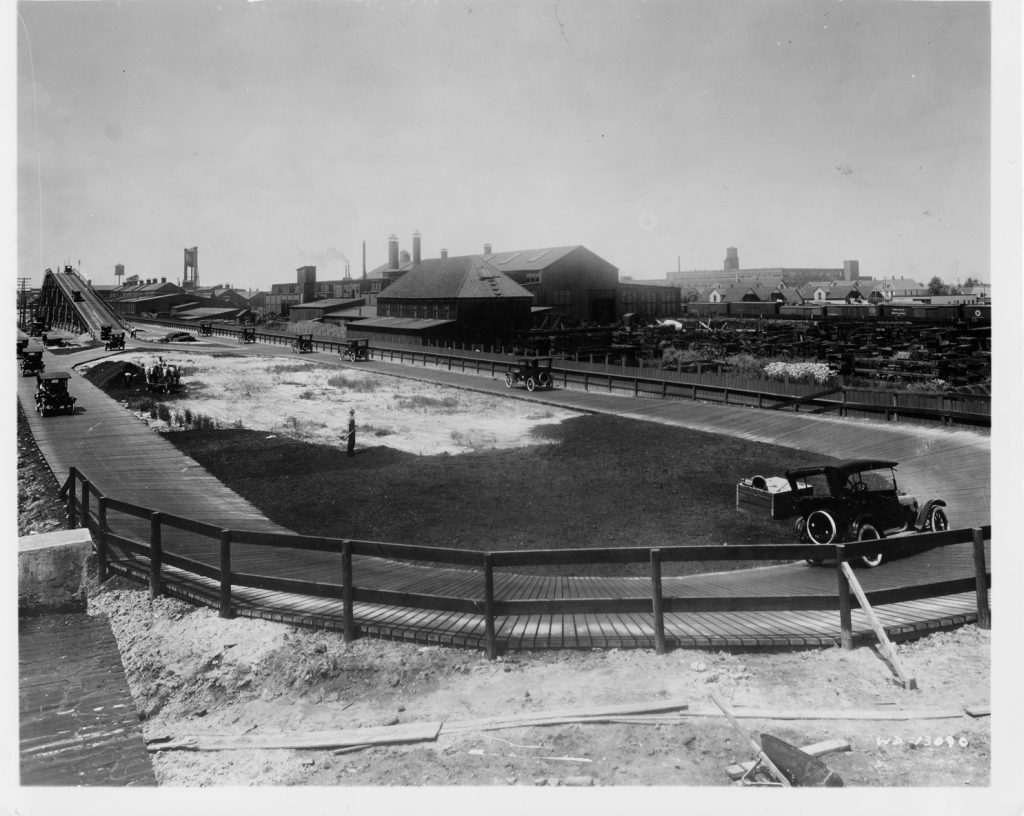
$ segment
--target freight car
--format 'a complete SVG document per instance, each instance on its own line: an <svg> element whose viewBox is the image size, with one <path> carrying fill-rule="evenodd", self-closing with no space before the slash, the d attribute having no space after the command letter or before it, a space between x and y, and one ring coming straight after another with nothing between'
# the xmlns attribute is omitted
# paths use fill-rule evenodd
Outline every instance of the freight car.
<svg viewBox="0 0 1024 816"><path fill-rule="evenodd" d="M801 321L866 321L905 322L936 325L959 325L966 324L976 327L991 325L991 305L903 303L811 303L796 305L782 305L772 301L727 303L690 302L683 306L684 316L692 318L725 317L740 319L762 318Z"/></svg>

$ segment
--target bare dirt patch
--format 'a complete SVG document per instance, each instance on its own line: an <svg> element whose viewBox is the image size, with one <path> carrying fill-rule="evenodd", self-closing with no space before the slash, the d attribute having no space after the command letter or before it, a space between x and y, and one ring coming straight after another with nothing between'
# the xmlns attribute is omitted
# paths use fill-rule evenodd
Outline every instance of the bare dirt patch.
<svg viewBox="0 0 1024 816"><path fill-rule="evenodd" d="M91 612L110 616L147 739L165 736L305 734L320 731L442 720L451 723L477 718L625 703L686 699L693 709L713 709L712 692L734 708L813 711L911 709L925 713L988 702L989 634L971 626L900 647L907 668L919 681L919 691L905 691L890 683L891 673L871 649L831 649L769 655L680 650L661 656L649 651L615 650L513 653L491 663L479 652L361 639L346 645L338 635L249 620L220 620L215 612L170 599L149 600L146 593L114 579L91 598ZM721 716L683 718L674 724L578 724L469 733L411 745L379 747L343 754L327 750L166 751L153 754L158 779L162 785L527 785L582 783L598 785L730 785L725 767L751 758L751 749ZM828 739L847 739L853 750L824 758L852 786L985 786L989 778L990 744L989 720L964 717L903 721L742 719L743 728L754 737L765 731L800 746Z"/></svg>
<svg viewBox="0 0 1024 816"><path fill-rule="evenodd" d="M330 366L302 357L265 357L230 353L208 354L176 350L126 353L78 369L102 386L116 386L102 372L124 361L144 370L161 359L180 368L182 389L173 395L152 395L170 406L174 414L192 413L208 417L220 427L240 427L341 448L345 448L350 409L355 411L358 439L365 445L381 444L416 455L456 454L485 449L500 449L542 444L546 440L530 433L539 426L555 424L577 413L526 402L508 400L460 389L442 389L430 384L376 374L351 367ZM179 426L175 419L151 422L156 430L172 430ZM121 398L128 396L121 388L114 395ZM141 383L132 390L141 393Z"/></svg>

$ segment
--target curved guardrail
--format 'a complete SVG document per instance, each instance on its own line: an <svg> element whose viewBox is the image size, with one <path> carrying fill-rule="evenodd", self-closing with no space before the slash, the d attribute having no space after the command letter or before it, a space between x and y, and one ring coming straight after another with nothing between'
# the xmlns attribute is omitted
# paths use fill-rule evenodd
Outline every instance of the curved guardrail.
<svg viewBox="0 0 1024 816"><path fill-rule="evenodd" d="M844 573L843 564L878 550L877 542L856 542L829 548L836 562L836 592L832 594L730 595L667 595L662 579L662 564L675 561L744 561L822 559L821 545L689 546L508 551L474 551L392 543L228 529L104 496L76 468L72 468L61 491L67 502L68 527L80 525L89 529L96 543L100 581L105 581L113 564L112 549L126 554L149 572L151 596L158 596L168 579L165 565L218 583L220 616L233 617L233 587L246 587L341 601L345 640L356 637L355 602L478 615L483 618L487 656L495 658L502 648L496 634L495 618L509 616L584 614L649 614L655 649L660 653L666 649L664 615L670 613L837 610L843 646L851 648L853 639L851 609L859 604ZM650 592L640 597L496 598L494 576L499 568L625 563L650 564ZM992 579L986 564L984 544L991 539L991 526L977 528L930 533L900 539L900 552L908 554L965 543L973 544L975 576L863 593L871 606L975 591L979 623L989 625L988 589ZM470 568L478 573L478 591L468 596L391 590L360 582L353 556ZM238 545L298 550L338 557L342 583L307 580L240 572L232 564L232 551ZM164 542L164 529L184 531L217 543L218 563L208 563L170 550ZM107 520L111 511L149 522L147 540L143 541L115 532Z"/></svg>

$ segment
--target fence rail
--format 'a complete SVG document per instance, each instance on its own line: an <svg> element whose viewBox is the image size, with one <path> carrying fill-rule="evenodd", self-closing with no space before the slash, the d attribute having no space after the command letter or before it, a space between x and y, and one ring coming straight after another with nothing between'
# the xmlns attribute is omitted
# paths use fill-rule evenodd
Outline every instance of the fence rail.
<svg viewBox="0 0 1024 816"><path fill-rule="evenodd" d="M823 547L819 545L776 545L639 547L477 552L413 545L226 529L100 495L94 503L87 499L95 490L81 473L72 467L63 489L68 499L68 526L87 526L96 542L101 581L110 572L111 546L148 559L151 595L160 596L169 579L162 571L165 565L218 582L220 616L233 616L233 587L246 587L342 601L345 639L356 637L354 602L480 615L484 617L486 653L493 659L501 651L494 619L511 616L574 614L650 614L657 651L665 651L664 615L673 613L834 610L840 613L841 643L852 648L851 608L859 604L842 572L843 563L878 550L877 541ZM667 595L661 575L661 564L668 561L818 559L835 557L838 587L835 594L799 594L712 596ZM650 594L633 597L587 597L546 599L495 597L494 569L523 566L635 563L649 562L651 569ZM991 540L991 526L901 537L900 552L913 553L964 543L973 543L974 576L865 593L869 604L893 603L975 590L979 622L986 627L990 620L988 597L991 575L985 560L984 542ZM476 568L480 593L465 597L358 586L352 554L396 562L459 564ZM245 544L338 555L341 584L242 572L232 567L232 546ZM162 534L165 526L192 532L220 545L216 564L209 564L167 550ZM106 513L111 508L150 521L148 541L138 541L113 532ZM76 498L81 485L83 499Z"/></svg>
<svg viewBox="0 0 1024 816"><path fill-rule="evenodd" d="M629 394L636 397L687 399L776 410L789 410L815 413L834 412L840 416L882 418L888 421L921 421L980 427L991 426L991 397L986 395L865 389L838 385L769 380L733 374L682 371L655 366L631 366L612 362L612 355L599 355L603 361L590 354L587 359L556 359L552 377L560 386ZM370 358L412 365L430 366L468 373L502 376L513 368L516 357L502 349L472 351L395 343L372 345L369 349ZM291 346L294 335L256 331L256 342ZM313 350L340 353L346 348L347 342L314 337ZM239 339L242 330L214 325L213 335ZM195 324L160 319L161 325L195 330Z"/></svg>

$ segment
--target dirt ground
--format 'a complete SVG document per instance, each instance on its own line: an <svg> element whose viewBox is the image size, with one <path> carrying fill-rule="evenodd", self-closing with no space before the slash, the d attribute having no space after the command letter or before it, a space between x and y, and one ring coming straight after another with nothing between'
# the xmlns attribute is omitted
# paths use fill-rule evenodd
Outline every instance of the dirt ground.
<svg viewBox="0 0 1024 816"><path fill-rule="evenodd" d="M959 716L935 719L932 715L990 702L990 633L970 625L899 646L900 657L920 688L906 691L892 683L892 672L872 649L828 649L776 654L737 654L681 649L662 656L641 649L510 653L492 663L481 652L365 639L346 644L339 635L244 619L222 620L211 610L164 598L150 602L146 590L116 578L90 592L90 613L109 617L147 740L170 736L288 734L441 720L453 724L474 718L678 699L708 716L681 716L655 723L572 724L441 735L437 740L339 753L328 750L161 751L153 754L158 782L169 787L282 785L375 787L414 786L591 787L732 786L725 767L754 757L751 747L717 712L710 695L715 694L740 715L745 710L807 712L803 719L740 719L745 737L769 733L800 746L834 738L848 741L852 749L822 758L852 787L980 787L990 784L990 718ZM61 505L44 501L57 487L28 442L19 448L19 491L32 498L18 506L34 531L59 528ZM896 712L911 709L919 714L911 720L858 719L860 711ZM814 713L834 714L847 709L850 719L818 719Z"/></svg>
<svg viewBox="0 0 1024 816"><path fill-rule="evenodd" d="M800 746L829 739L848 740L852 751L828 755L826 761L850 786L986 786L989 778L990 739L988 718L927 719L930 714L988 703L989 633L970 626L900 646L901 659L920 687L906 691L891 682L891 672L871 649L830 649L778 654L749 654L680 650L659 656L650 651L616 650L510 653L492 662L479 652L365 639L346 644L337 633L315 632L249 619L220 620L215 611L164 598L150 602L145 591L114 579L90 598L92 613L110 617L147 740L168 736L307 734L311 732L442 720L453 724L472 719L617 704L684 700L693 710L714 711L713 693L739 714L745 709L818 712L916 710L923 718L909 721L821 720L740 720L747 734L767 732ZM368 786L449 785L730 785L725 767L752 758L751 748L721 716L695 716L664 724L603 723L519 728L446 736L443 729L437 741L335 754L330 750L163 751L153 754L158 781L167 786L248 785L345 785Z"/></svg>
<svg viewBox="0 0 1024 816"><path fill-rule="evenodd" d="M418 455L459 454L481 449L502 449L541 444L544 439L529 432L540 425L558 423L576 413L523 401L511 401L471 391L444 389L411 380L380 376L353 368L331 368L302 356L272 358L229 352L207 353L170 346L149 351L132 351L77 368L81 373L123 361L144 369L161 360L180 367L182 390L166 401L177 415L186 411L208 417L225 429L238 426L309 442L345 447L350 411L354 411L360 444L384 444L393 449ZM145 417L155 430L168 430L168 422ZM154 399L166 399L156 393Z"/></svg>

